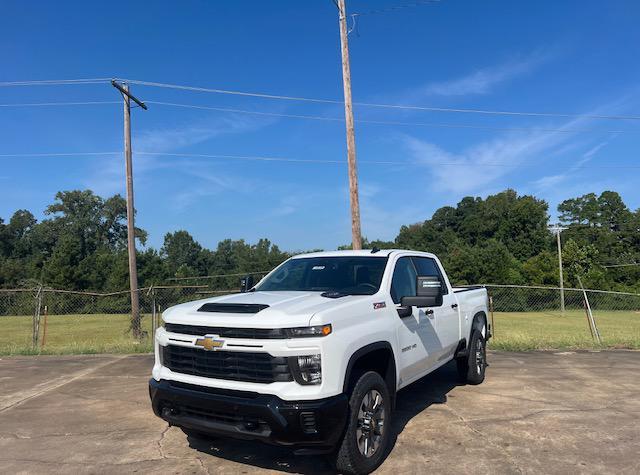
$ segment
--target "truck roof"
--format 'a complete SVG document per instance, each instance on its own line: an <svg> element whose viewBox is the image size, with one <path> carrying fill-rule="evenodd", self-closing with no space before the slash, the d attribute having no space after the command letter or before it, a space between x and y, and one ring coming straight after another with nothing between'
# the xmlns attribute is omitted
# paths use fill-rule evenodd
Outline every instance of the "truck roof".
<svg viewBox="0 0 640 475"><path fill-rule="evenodd" d="M420 255L431 256L432 258L433 254L418 251L414 251L398 249L382 249L372 253L371 249L365 249L361 250L347 250L325 251L301 254L294 256L293 259L315 257L346 257L350 256L371 257L377 257L386 258L392 253L397 252L401 253L408 252Z"/></svg>

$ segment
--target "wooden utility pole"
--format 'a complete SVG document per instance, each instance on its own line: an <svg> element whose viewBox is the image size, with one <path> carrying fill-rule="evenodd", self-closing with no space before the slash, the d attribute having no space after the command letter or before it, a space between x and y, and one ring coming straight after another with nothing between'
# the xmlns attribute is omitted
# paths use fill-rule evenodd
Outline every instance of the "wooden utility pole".
<svg viewBox="0 0 640 475"><path fill-rule="evenodd" d="M339 11L339 20L341 44L344 97L345 105L346 130L347 138L347 149L350 195L351 220L352 228L352 249L357 250L362 249L361 226L356 155L354 125L351 91L351 81L346 12L345 0L337 0L337 4Z"/></svg>
<svg viewBox="0 0 640 475"><path fill-rule="evenodd" d="M146 105L134 97L130 95L128 85L120 85L114 79L111 84L122 93L124 104L124 143L126 178L127 232L131 308L131 330L135 338L140 339L143 335L141 327L139 302L135 240L135 233L134 216L135 212L134 203L132 162L131 132L130 115L130 100L134 100L139 106L146 110Z"/></svg>
<svg viewBox="0 0 640 475"><path fill-rule="evenodd" d="M550 226L551 231L555 233L557 238L558 259L559 271L560 297L561 308L561 312L564 316L565 310L565 301L564 288L563 271L562 258L561 235L560 237L562 231L568 229L565 227L563 227L558 224L554 224L556 225Z"/></svg>

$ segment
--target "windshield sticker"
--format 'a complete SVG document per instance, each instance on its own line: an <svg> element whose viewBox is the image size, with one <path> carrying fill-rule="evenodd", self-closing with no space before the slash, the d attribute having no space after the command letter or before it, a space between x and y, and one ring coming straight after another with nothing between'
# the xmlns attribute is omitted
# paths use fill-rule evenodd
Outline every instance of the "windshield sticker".
<svg viewBox="0 0 640 475"><path fill-rule="evenodd" d="M324 270L325 268L325 266L321 265L317 265L312 267L312 270Z"/></svg>
<svg viewBox="0 0 640 475"><path fill-rule="evenodd" d="M385 308L386 308L386 303L384 302L375 302L377 303L373 303L373 306L374 310Z"/></svg>

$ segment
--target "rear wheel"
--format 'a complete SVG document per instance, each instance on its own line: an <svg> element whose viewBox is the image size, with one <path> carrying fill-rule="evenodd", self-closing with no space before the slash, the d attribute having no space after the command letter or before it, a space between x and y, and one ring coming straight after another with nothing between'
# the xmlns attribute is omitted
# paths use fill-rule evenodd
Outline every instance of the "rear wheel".
<svg viewBox="0 0 640 475"><path fill-rule="evenodd" d="M349 401L349 416L346 432L337 453L336 467L340 473L357 475L370 473L380 465L387 453L390 440L390 431L391 401L389 391L385 382L378 373L371 371L362 375L356 383Z"/></svg>
<svg viewBox="0 0 640 475"><path fill-rule="evenodd" d="M486 349L486 341L482 334L478 329L473 329L467 355L456 360L458 372L461 381L470 384L479 384L483 382L485 377L485 371L487 366Z"/></svg>

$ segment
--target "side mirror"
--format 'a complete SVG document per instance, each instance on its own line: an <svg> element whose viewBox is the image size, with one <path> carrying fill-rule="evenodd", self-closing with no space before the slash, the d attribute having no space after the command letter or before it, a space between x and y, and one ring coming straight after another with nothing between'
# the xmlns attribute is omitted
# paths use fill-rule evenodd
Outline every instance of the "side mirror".
<svg viewBox="0 0 640 475"><path fill-rule="evenodd" d="M252 275L247 275L240 280L240 292L244 293L249 291L254 285L254 280Z"/></svg>
<svg viewBox="0 0 640 475"><path fill-rule="evenodd" d="M399 317L402 318L409 317L413 315L412 307L410 306L402 306L396 309Z"/></svg>
<svg viewBox="0 0 640 475"><path fill-rule="evenodd" d="M401 306L433 307L441 306L443 302L442 284L440 280L437 276L418 276L416 279L416 297L403 297L401 300Z"/></svg>

